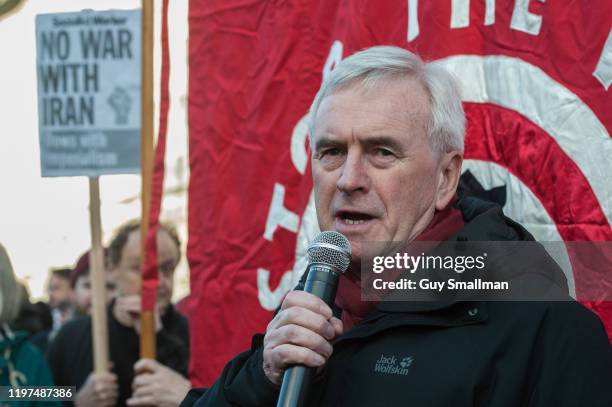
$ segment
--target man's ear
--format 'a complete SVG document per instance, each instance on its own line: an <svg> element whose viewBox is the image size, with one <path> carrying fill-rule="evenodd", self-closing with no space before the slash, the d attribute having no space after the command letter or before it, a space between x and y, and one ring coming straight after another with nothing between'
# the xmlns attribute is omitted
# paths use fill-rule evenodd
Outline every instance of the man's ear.
<svg viewBox="0 0 612 407"><path fill-rule="evenodd" d="M461 169L463 160L463 154L457 151L453 151L448 153L444 153L440 160L440 164L438 168L438 182L435 206L436 210L443 210L451 201L455 195L461 173Z"/></svg>

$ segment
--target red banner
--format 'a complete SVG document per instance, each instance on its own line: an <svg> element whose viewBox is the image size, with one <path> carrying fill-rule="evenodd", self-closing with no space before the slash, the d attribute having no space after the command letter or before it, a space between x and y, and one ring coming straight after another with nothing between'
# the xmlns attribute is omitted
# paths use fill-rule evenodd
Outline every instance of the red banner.
<svg viewBox="0 0 612 407"><path fill-rule="evenodd" d="M465 165L487 189L504 185L508 193L504 211L527 227L540 240L612 240L612 191L607 180L612 172L612 141L609 135L611 126L609 85L612 80L612 10L604 0L568 2L469 0L380 2L322 0L318 1L248 2L220 0L190 2L190 57L189 108L191 176L190 183L188 257L191 265L192 315L192 377L195 385L209 385L230 357L249 347L251 334L264 331L273 310L306 267L300 255L317 228L313 205L305 117L323 76L342 58L368 46L390 43L415 51L428 60L437 60L456 74L462 85L468 124ZM570 255L563 265L574 293L580 298L580 276L574 272ZM589 305L598 311L612 332L612 307L605 303Z"/></svg>

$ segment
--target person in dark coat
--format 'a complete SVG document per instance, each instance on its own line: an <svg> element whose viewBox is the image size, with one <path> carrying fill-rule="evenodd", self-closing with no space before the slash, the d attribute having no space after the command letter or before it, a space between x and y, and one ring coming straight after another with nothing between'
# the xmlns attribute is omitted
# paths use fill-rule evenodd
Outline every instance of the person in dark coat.
<svg viewBox="0 0 612 407"><path fill-rule="evenodd" d="M33 386L50 387L54 384L49 367L42 353L28 341L29 332L24 331L13 331L10 325L14 324L22 313L20 312L23 305L22 297L24 293L16 279L11 261L4 247L0 243L0 386L16 388L27 386ZM38 402L34 401L22 401L5 399L2 403L3 406L22 406L27 407L36 405L55 406L62 405L59 401Z"/></svg>
<svg viewBox="0 0 612 407"><path fill-rule="evenodd" d="M69 310L57 318L54 317L54 325L57 320L58 325L49 330L44 331L37 334L30 339L32 343L38 347L45 355L51 343L59 331L62 325L72 319L91 314L90 313L92 302L92 291L91 287L89 259L90 251L88 250L80 255L72 269L69 269L70 302ZM116 297L116 290L115 273L109 269L108 260L108 250L104 248L104 272L106 284L106 303L109 304ZM67 269L58 269L62 272Z"/></svg>
<svg viewBox="0 0 612 407"><path fill-rule="evenodd" d="M109 246L108 252L110 268L116 273L118 295L108 307L108 334L111 372L93 373L93 352L91 336L91 316L86 316L67 323L60 331L54 340L49 351L50 364L57 385L76 386L78 392L75 401L76 406L177 405L190 388L187 376L189 353L189 336L187 320L175 310L171 302L174 270L180 259L180 242L174 229L166 225L160 228L157 239L159 282L157 297L156 324L157 333L156 344L157 360L139 359L140 349L139 335L140 327L140 226L138 222L131 222L121 226Z"/></svg>
<svg viewBox="0 0 612 407"><path fill-rule="evenodd" d="M276 406L284 371L296 363L317 369L305 406L486 406L501 407L584 406L612 406L612 351L599 317L569 298L562 271L522 226L504 216L500 206L470 197L456 198L463 157L465 118L457 85L451 76L435 63L427 64L414 54L398 47L372 47L342 60L326 78L311 107L309 115L315 202L320 230L337 230L348 238L352 248L352 263L340 278L337 296L332 308L311 294L301 291L304 281L286 296L264 335L254 336L252 348L230 361L211 388L192 391L184 401L183 406ZM467 297L460 301L390 301L400 290L391 290L378 302L361 301L361 265L365 262L366 242L419 242L533 241L529 256L497 256L490 268L508 273L513 281L529 281L555 293L554 301L488 301Z"/></svg>

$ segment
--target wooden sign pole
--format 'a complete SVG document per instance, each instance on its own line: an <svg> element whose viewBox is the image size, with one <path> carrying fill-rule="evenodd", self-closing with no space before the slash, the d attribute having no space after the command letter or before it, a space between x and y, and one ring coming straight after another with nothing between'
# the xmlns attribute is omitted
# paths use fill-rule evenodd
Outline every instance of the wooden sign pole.
<svg viewBox="0 0 612 407"><path fill-rule="evenodd" d="M89 177L90 209L91 244L90 257L90 278L92 286L92 331L94 355L94 370L96 373L107 372L109 368L108 336L107 325L106 298L106 284L104 262L104 255L101 240L102 231L101 226L100 204L99 181L99 177Z"/></svg>
<svg viewBox="0 0 612 407"><path fill-rule="evenodd" d="M142 59L141 63L142 75L141 126L141 152L142 184L141 198L142 202L141 231L141 266L144 262L145 250L149 219L153 163L153 133L154 127L153 123L154 117L153 86L153 72L154 4L154 0L142 0ZM156 346L155 341L155 321L153 311L143 310L141 317L140 357L154 359Z"/></svg>

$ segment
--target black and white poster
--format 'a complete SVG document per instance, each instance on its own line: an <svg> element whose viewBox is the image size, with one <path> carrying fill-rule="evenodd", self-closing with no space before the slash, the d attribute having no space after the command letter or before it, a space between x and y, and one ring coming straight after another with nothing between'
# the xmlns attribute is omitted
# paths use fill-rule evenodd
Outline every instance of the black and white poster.
<svg viewBox="0 0 612 407"><path fill-rule="evenodd" d="M140 104L141 82L141 10L116 11L87 11L68 13L38 15L36 21L39 132L41 155L41 172L43 177L68 176L96 176L107 174L140 173Z"/></svg>

